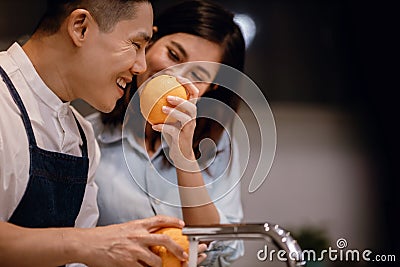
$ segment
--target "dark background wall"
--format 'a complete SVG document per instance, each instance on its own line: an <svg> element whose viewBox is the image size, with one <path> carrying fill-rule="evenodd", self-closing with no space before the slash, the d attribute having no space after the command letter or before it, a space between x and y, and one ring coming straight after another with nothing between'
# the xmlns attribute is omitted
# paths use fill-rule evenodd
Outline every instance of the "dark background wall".
<svg viewBox="0 0 400 267"><path fill-rule="evenodd" d="M398 31L395 23L394 6L387 1L374 2L368 1L324 1L312 0L306 1L286 0L264 1L218 1L235 12L249 14L257 24L257 33L253 42L249 48L246 65L246 72L263 91L274 112L274 106L278 112L280 104L314 106L335 109L351 119L357 136L351 137L363 146L363 154L370 160L374 173L367 176L365 182L371 185L374 206L364 205L365 209L374 208L372 219L376 222L377 229L368 229L367 235L373 232L379 242L378 248L388 253L398 246L399 237L397 223L394 214L400 212L398 163L399 157L399 139L397 101L394 94L398 89L393 66L397 65L393 58L395 48L394 41ZM0 0L0 47L3 51L15 40L23 38L31 33L45 8L45 1L20 1ZM155 1L155 14L175 1ZM355 188L353 199L358 196Z"/></svg>

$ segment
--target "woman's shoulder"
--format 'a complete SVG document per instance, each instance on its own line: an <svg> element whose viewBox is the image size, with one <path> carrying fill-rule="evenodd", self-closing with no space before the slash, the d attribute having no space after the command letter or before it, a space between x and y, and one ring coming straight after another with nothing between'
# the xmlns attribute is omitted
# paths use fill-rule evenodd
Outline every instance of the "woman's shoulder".
<svg viewBox="0 0 400 267"><path fill-rule="evenodd" d="M94 133L95 136L100 145L102 144L107 145L115 144L120 142L122 138L122 125L118 124L119 125L109 124L104 124L102 120L101 114L100 112L96 112L94 113L89 115L85 117L86 120L91 123Z"/></svg>
<svg viewBox="0 0 400 267"><path fill-rule="evenodd" d="M95 112L91 114L85 117L85 118L92 126L95 136L98 136L102 131L104 126L101 120L101 115L99 112Z"/></svg>
<svg viewBox="0 0 400 267"><path fill-rule="evenodd" d="M217 148L218 150L222 150L228 147L230 147L235 143L237 142L232 133L232 131L228 131L227 129L224 129L221 134L221 136L217 143Z"/></svg>

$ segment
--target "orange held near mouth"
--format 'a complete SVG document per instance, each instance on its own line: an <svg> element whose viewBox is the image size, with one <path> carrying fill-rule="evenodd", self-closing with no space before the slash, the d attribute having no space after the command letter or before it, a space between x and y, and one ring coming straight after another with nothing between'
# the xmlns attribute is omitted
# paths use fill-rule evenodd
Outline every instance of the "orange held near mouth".
<svg viewBox="0 0 400 267"><path fill-rule="evenodd" d="M162 261L162 266L165 267L181 267L182 262L171 253L163 246L153 246L149 248L156 254L161 257ZM189 242L187 236L183 235L182 234L182 230L178 228L174 228L166 227L168 228L163 228L155 232L155 234L164 234L169 236L177 243L188 253L189 247Z"/></svg>
<svg viewBox="0 0 400 267"><path fill-rule="evenodd" d="M170 122L176 121L172 118L166 118L169 116L162 111L162 107L165 106L174 107L166 100L167 96L176 96L187 100L188 96L185 88L179 83L175 77L167 75L161 75L154 78L147 83L141 93L140 98L140 109L142 114L147 121L152 125L161 123Z"/></svg>

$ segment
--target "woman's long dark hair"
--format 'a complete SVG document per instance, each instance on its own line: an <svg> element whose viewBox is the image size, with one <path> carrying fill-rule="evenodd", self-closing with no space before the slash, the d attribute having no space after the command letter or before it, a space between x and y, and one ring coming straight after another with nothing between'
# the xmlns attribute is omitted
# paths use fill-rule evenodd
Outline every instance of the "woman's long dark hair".
<svg viewBox="0 0 400 267"><path fill-rule="evenodd" d="M153 35L152 44L164 36L177 33L185 33L197 36L218 44L222 47L223 54L221 63L232 67L240 71L244 70L245 46L244 39L239 27L234 21L234 15L233 14L217 4L209 1L199 0L192 0L182 2L167 9L163 12L155 19L154 24L158 28L157 32ZM214 119L198 118L196 122L196 128L193 140L193 148L197 157L199 156L199 142L205 138L210 138L216 142L219 140L224 129L219 122L224 122L232 120L232 116L228 116L216 110ZM131 98L137 90L137 84L135 79L127 95L118 101L115 109L110 113L106 114L102 114L102 120L104 124L119 124L123 122L126 109ZM218 90L208 90L202 97L207 98L211 98L224 103L231 107L235 112L238 110L240 98L232 91L219 85ZM158 135L154 135L150 140L151 149L153 148ZM214 107L206 107L209 109Z"/></svg>

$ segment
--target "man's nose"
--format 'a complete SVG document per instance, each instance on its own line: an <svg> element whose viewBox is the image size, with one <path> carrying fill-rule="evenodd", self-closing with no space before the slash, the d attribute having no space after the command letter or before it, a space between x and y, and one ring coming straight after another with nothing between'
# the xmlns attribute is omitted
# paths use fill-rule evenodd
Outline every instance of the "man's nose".
<svg viewBox="0 0 400 267"><path fill-rule="evenodd" d="M131 69L131 73L135 75L137 75L143 73L147 68L147 66L145 56L145 52L143 48L143 51L139 52L133 65Z"/></svg>

